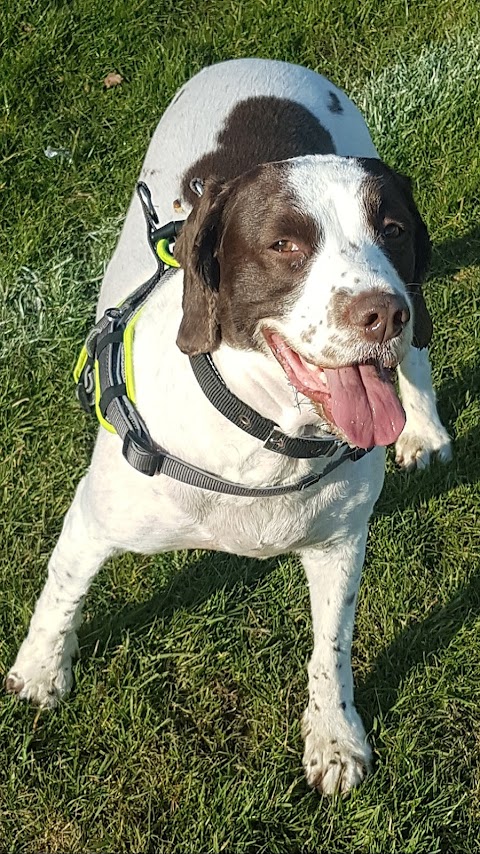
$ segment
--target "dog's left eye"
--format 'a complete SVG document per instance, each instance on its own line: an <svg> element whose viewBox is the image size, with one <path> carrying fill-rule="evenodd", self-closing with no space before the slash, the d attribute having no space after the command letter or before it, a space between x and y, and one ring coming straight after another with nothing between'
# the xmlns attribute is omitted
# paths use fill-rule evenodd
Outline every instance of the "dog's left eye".
<svg viewBox="0 0 480 854"><path fill-rule="evenodd" d="M290 240L280 240L276 242L270 247L275 251L280 253L284 253L295 252L300 251L297 244Z"/></svg>
<svg viewBox="0 0 480 854"><path fill-rule="evenodd" d="M388 239L395 239L400 237L404 234L404 230L400 224L394 222L390 222L385 224L382 230L382 236Z"/></svg>

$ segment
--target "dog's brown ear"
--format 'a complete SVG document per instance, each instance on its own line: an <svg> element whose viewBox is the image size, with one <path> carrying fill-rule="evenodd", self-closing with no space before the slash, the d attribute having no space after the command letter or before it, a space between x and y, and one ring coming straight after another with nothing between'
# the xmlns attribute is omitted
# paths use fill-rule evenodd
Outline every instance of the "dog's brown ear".
<svg viewBox="0 0 480 854"><path fill-rule="evenodd" d="M421 286L417 284L409 284L406 289L412 301L414 312L414 325L412 343L417 349L422 349L428 346L431 340L433 332L433 325L431 317L425 302Z"/></svg>
<svg viewBox="0 0 480 854"><path fill-rule="evenodd" d="M177 338L177 345L182 351L190 356L213 351L219 346L221 335L218 314L218 293L220 278L220 267L216 256L221 236L222 227L221 222L224 206L229 194L226 185L214 179L209 179L205 183L202 195L195 204L176 241L174 253L184 271L183 316Z"/></svg>
<svg viewBox="0 0 480 854"><path fill-rule="evenodd" d="M419 349L427 347L430 342L433 331L433 324L424 299L421 284L425 279L428 271L431 259L431 244L426 225L421 217L413 197L411 180L406 176L400 173L394 173L402 188L410 211L413 215L415 227L415 263L412 283L407 283L407 289L413 305L414 313L413 346Z"/></svg>

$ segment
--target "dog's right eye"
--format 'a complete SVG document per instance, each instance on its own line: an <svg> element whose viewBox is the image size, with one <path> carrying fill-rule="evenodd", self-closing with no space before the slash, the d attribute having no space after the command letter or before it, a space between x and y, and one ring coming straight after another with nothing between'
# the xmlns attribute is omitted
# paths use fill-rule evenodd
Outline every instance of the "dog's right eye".
<svg viewBox="0 0 480 854"><path fill-rule="evenodd" d="M382 236L389 240L394 240L399 238L403 236L404 232L404 228L400 224L396 222L390 221L385 224L382 231Z"/></svg>
<svg viewBox="0 0 480 854"><path fill-rule="evenodd" d="M290 240L279 240L274 243L270 248L277 252L281 253L290 252L296 252L300 251L297 244Z"/></svg>

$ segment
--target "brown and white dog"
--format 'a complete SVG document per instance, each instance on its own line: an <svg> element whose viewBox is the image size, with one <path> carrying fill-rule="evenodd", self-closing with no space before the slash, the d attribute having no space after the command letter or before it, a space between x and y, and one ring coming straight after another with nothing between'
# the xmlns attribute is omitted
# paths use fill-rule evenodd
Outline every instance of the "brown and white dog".
<svg viewBox="0 0 480 854"><path fill-rule="evenodd" d="M345 94L314 72L284 63L249 58L208 67L182 87L160 121L140 175L150 188L160 223L172 219L174 202L189 217L174 250L183 267L153 292L135 327L134 362L137 404L154 440L169 452L220 477L255 488L288 483L325 468L326 459L293 459L270 452L261 442L225 419L205 397L193 375L188 355L210 351L219 374L233 393L291 436L336 435L352 446L376 448L357 462L346 461L311 488L278 497L253 498L219 495L163 477L144 477L125 462L119 438L101 428L89 470L80 483L49 565L48 578L6 686L10 692L50 707L72 687L71 663L83 599L104 560L124 550L147 553L186 548L218 549L260 559L290 551L301 556L311 593L314 647L309 667L309 698L303 721L305 743L304 764L308 782L326 793L346 791L360 782L370 765L370 748L354 705L350 653L356 598L364 556L368 520L384 480L385 446L396 441L398 462L405 467L426 466L433 451L447 461L451 444L437 414L426 347L432 330L419 285L426 274L430 253L428 234L413 200L409 182L380 161L360 113ZM101 290L97 316L118 303L154 271L140 204L135 196ZM397 367L402 405L391 380L391 369ZM191 189L203 185L201 197Z"/></svg>

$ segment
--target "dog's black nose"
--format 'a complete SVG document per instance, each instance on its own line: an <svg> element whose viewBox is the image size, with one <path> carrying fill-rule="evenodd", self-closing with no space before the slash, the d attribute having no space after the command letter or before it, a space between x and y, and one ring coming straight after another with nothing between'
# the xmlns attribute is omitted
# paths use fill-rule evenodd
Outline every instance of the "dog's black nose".
<svg viewBox="0 0 480 854"><path fill-rule="evenodd" d="M402 296L376 291L365 291L354 298L347 309L347 317L350 324L354 327L362 331L367 341L374 341L381 344L400 335L410 318L410 311L406 301Z"/></svg>

